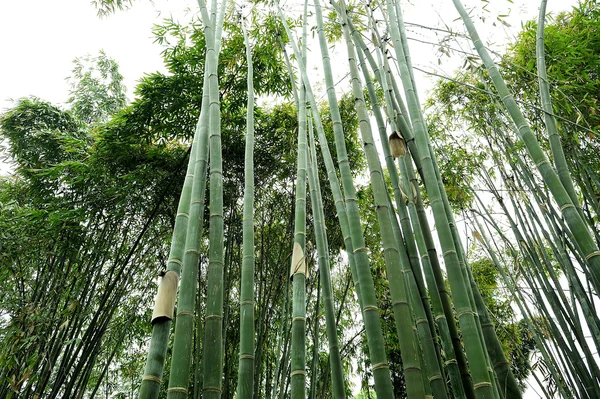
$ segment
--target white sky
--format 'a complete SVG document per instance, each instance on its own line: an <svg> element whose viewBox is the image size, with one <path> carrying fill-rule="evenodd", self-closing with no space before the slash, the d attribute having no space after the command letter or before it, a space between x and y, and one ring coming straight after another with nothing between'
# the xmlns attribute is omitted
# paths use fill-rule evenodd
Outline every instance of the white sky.
<svg viewBox="0 0 600 399"><path fill-rule="evenodd" d="M105 19L98 18L94 8L89 0L20 0L16 1L0 0L0 113L11 107L15 99L33 95L56 104L64 103L68 97L68 86L64 78L70 75L73 59L87 54L96 55L101 48L118 62L131 100L135 83L146 73L164 70L160 53L161 47L153 42L151 29L153 25L172 15L177 20L189 20L191 10L197 10L196 0L153 0L136 0L131 10L117 13ZM515 0L512 4L507 0L498 0L487 3L482 0L463 1L467 7L475 7L474 20L484 41L493 41L492 49L500 50L518 31L522 22L537 17L538 0ZM451 0L413 0L409 3L404 1L405 21L440 28L448 26L463 32ZM442 74L450 74L462 64L459 57L442 58L442 65L438 65L438 56L433 46L410 41L411 53L415 66ZM548 11L554 13L565 10L576 4L576 0L555 0L548 3ZM409 37L423 40L438 41L431 31L409 27ZM423 101L427 90L434 80L417 71L416 80ZM511 14L505 19L512 27L508 28L499 23L493 24L498 14ZM317 66L318 44L311 49L315 57L309 57L310 69ZM539 396L529 389L525 397L532 399ZM300 6L287 7L287 11L302 11ZM283 4L297 4L299 0L282 0ZM6 173L6 167L0 160L0 173ZM344 76L347 66L337 72L338 77ZM484 12L480 9L487 4L488 12ZM469 50L470 46L463 43L463 50Z"/></svg>
<svg viewBox="0 0 600 399"><path fill-rule="evenodd" d="M10 107L13 99L33 95L54 103L63 103L68 98L68 87L64 79L71 73L73 59L86 54L97 55L101 48L119 63L131 99L135 82L146 73L163 70L159 44L154 44L151 31L152 25L171 15L176 19L185 20L189 18L189 9L197 10L196 0L154 0L136 0L131 10L117 13L101 20L89 0L24 0L14 1L2 0L0 4L0 53L2 57L0 64L0 113ZM493 38L496 43L504 43L508 35L515 34L498 23L494 28L491 24L497 14L512 14L507 20L514 27L519 27L521 21L536 17L538 0L515 0L513 5L506 0L499 0L488 6L490 12L482 14L487 17L485 25L476 20L484 39ZM405 6L405 21L444 28L444 23L451 26L458 26L457 15L450 0L417 0ZM432 70L434 66L449 73L459 65L460 61L443 60L442 68L437 66L437 58L431 46L411 42L411 50L415 64ZM549 11L565 9L574 4L574 0L549 1ZM411 37L427 39L433 37L428 31L412 29ZM480 10L485 3L480 0L464 1ZM431 85L427 80L419 79L418 86L422 91ZM296 3L297 0L290 0L282 3Z"/></svg>

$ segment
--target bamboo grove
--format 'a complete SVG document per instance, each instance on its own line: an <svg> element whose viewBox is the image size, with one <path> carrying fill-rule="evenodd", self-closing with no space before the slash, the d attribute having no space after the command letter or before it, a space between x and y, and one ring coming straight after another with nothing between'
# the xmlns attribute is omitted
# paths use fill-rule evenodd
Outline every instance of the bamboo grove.
<svg viewBox="0 0 600 399"><path fill-rule="evenodd" d="M421 102L402 3L397 0L359 2L306 0L301 4L198 0L193 67L172 64L197 79L197 86L185 88L195 103L177 143L185 143L172 173L153 185L171 195L173 175L183 184L166 210L159 195L155 207L126 214L120 223L95 213L82 233L74 232L69 248L55 238L56 256L40 266L39 278L59 285L43 272L58 267L68 276L72 257L87 255L83 272L98 273L108 267L111 278L97 286L93 279L64 281L78 301L51 304L56 308L70 309L60 329L38 378L20 371L18 362L0 371L0 397L94 397L109 373L110 356L100 377L91 372L102 345L116 349L127 334L128 315L140 311L133 300L119 307L118 301L128 290L149 293L156 288L151 278L146 287L134 287L129 276L144 256L164 262L157 291L137 300L144 305L155 294L151 315L144 310L146 340L136 346L145 356L143 375L132 375L132 395L143 399L170 398L423 398L518 399L533 379L540 398L600 398L600 301L600 175L597 103L576 103L560 87L577 75L554 79L545 35L576 20L600 17L600 8L593 0L580 3L571 16L547 29L546 0L542 1L530 46L536 57L529 69L516 66L517 59L500 59L486 48L469 13L459 0L452 0L466 33L445 32L470 47L468 73L437 83L432 100ZM515 323L508 325L490 301L490 285L510 297L502 309ZM270 115L257 105L262 97L289 104ZM154 225L157 215L170 214L169 234ZM97 4L104 13L127 4L105 1ZM19 125L7 113L2 120L3 131ZM119 141L137 134L133 131L113 133ZM263 160L272 159L276 173L267 172ZM43 303L47 291L35 293L35 303ZM515 341L531 341L530 353ZM91 392L85 387L94 377L99 381ZM480 270L495 277L486 284ZM317 64L323 81L311 72ZM232 131L239 132L236 143L229 138ZM121 327L108 329L114 317ZM360 394L354 397L358 373ZM22 318L23 330L33 322ZM229 184L234 173L240 184Z"/></svg>

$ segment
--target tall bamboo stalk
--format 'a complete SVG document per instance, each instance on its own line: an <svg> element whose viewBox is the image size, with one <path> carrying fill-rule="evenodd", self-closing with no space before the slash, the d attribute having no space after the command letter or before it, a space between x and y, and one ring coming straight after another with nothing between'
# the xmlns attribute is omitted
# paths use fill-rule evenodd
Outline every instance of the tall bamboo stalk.
<svg viewBox="0 0 600 399"><path fill-rule="evenodd" d="M319 273L317 280L317 299L315 305L313 316L313 344L311 366L311 373L310 388L308 398L311 399L316 399L316 389L318 382L317 369L319 362L319 318L321 294L321 274ZM308 170L310 175L310 165ZM312 194L311 196L311 202L312 200ZM308 159L310 159L309 155Z"/></svg>
<svg viewBox="0 0 600 399"><path fill-rule="evenodd" d="M306 377L305 372L306 360L306 289L307 265L305 251L306 229L306 196L307 162L306 103L306 92L304 84L300 82L299 89L297 149L297 170L295 206L294 242L290 273L293 286L292 313L291 369L291 399L304 399L306 395ZM302 66L306 66L306 50L307 4L305 0L303 23L302 46L302 53L297 62Z"/></svg>
<svg viewBox="0 0 600 399"><path fill-rule="evenodd" d="M569 196L572 202L579 212L583 220L583 214L573 184L561 142L554 116L547 75L544 46L544 30L547 0L542 0L540 4L536 37L536 54L538 78L542 108L544 112L544 121L549 137L549 141L552 154L552 158L559 178Z"/></svg>
<svg viewBox="0 0 600 399"><path fill-rule="evenodd" d="M194 170L194 174L197 178L192 187L190 207L182 269L181 284L179 294L173 346L173 352L167 397L170 399L187 398L188 390L190 367L193 351L192 352L194 319L194 311L196 303L196 296L198 265L201 243L204 207L206 166L206 145L198 158ZM206 138L207 129L201 129Z"/></svg>
<svg viewBox="0 0 600 399"><path fill-rule="evenodd" d="M440 242L442 249L457 314L463 335L466 350L474 383L475 393L478 398L491 398L495 396L489 376L484 345L478 332L477 321L469 298L470 286L464 278L459 261L450 226L443 203L437 178L429 149L429 142L425 125L406 60L397 23L396 10L391 0L387 0L387 9L390 19L391 31L405 93L408 103L416 141L425 179L426 190L429 195Z"/></svg>
<svg viewBox="0 0 600 399"><path fill-rule="evenodd" d="M203 214L203 210L208 152L208 136L207 132L208 110L208 90L203 90L201 111L194 138L188 167L182 191L180 197L167 267L167 271L172 271L180 275L185 256L189 219L191 201L196 201L201 207L200 218ZM162 317L153 321L152 337L148 351L148 355L139 395L140 399L154 399L158 397L168 345L171 323L171 319L167 317ZM207 70L205 65L204 84L205 89L208 79ZM192 199L192 190L198 196ZM173 290L172 295L177 295L177 290ZM193 186L197 186L196 191L193 190ZM196 224L203 225L196 220Z"/></svg>
<svg viewBox="0 0 600 399"><path fill-rule="evenodd" d="M375 295L375 291L364 240L358 207L358 202L350 168L336 95L332 75L329 55L321 23L318 29L319 39L322 55L329 103L337 152L337 156L345 199L345 209L348 219L349 235L351 239L353 256L356 268L355 286L361 307L369 348L370 359L373 365L373 372L377 394L382 398L394 397L384 346L380 319ZM339 186L337 178L316 104L310 85L306 69L301 67L301 76L306 85L317 129L320 146L336 203L336 207L341 198L336 192ZM279 8L283 24L290 37L291 33ZM292 40L292 46L298 58L299 52ZM320 7L317 0L315 4L316 11ZM343 220L342 213L338 212L338 216Z"/></svg>
<svg viewBox="0 0 600 399"><path fill-rule="evenodd" d="M385 160L397 205L397 211L403 225L402 229L390 200L390 218L396 241L405 282L409 305L415 316L415 322L422 348L423 365L429 382L425 387L427 391L430 384L434 397L440 398L447 397L445 382L440 366L440 361L436 342L434 338L435 328L430 313L430 304L422 280L422 275L410 224L402 192L399 186L399 179L392 155L383 119L376 94L366 66L364 55L360 47L356 47L357 55L367 87L372 109L377 123ZM407 236L403 237L402 230L406 232Z"/></svg>
<svg viewBox="0 0 600 399"><path fill-rule="evenodd" d="M223 352L223 250L224 246L223 209L223 182L220 109L218 73L218 49L215 44L215 37L221 34L222 26L219 21L214 24L217 7L216 0L213 0L211 10L213 17L209 17L204 0L198 0L205 28L206 44L206 61L208 65L209 85L209 96L210 134L209 138L210 154L210 194L209 249L209 260L207 284L208 288L205 323L203 382L203 397L208 399L215 398L220 398L222 390ZM225 2L221 7L227 7Z"/></svg>
<svg viewBox="0 0 600 399"><path fill-rule="evenodd" d="M254 374L254 265L255 258L254 253L254 153L254 94L252 53L247 31L243 19L241 23L246 47L247 75L247 91L248 95L247 106L245 164L245 175L243 221L243 251L240 302L240 347L237 394L240 399L251 399L253 394Z"/></svg>
<svg viewBox="0 0 600 399"><path fill-rule="evenodd" d="M377 151L374 144L371 128L364 100L363 91L358 72L354 46L350 37L346 20L345 4L340 0L341 12L340 18L347 47L353 93L359 120L359 127L367 160L379 224L385 264L388 278L397 331L402 354L404 373L409 397L424 397L425 395L420 363L412 327L413 321L408 301L406 277L401 270L401 259L393 230L390 209L387 192Z"/></svg>
<svg viewBox="0 0 600 399"><path fill-rule="evenodd" d="M312 127L312 123L309 123L309 140L308 175L316 243L318 254L319 276L319 282L321 286L325 312L326 329L329 347L329 360L332 382L332 398L337 399L346 398L343 375L343 372L337 333L336 318L334 307L333 292L331 280L329 251L325 227L325 222L320 185L318 175L318 166L316 154L316 149ZM313 384L311 384L311 393L313 388Z"/></svg>

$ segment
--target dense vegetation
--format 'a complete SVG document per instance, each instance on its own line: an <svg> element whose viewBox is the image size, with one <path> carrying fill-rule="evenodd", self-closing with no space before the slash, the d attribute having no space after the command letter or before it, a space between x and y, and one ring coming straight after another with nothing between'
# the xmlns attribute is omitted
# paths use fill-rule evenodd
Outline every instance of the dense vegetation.
<svg viewBox="0 0 600 399"><path fill-rule="evenodd" d="M296 20L275 5L258 3L244 8L200 0L198 17L185 26L168 19L154 29L168 73L148 73L135 88L136 99L128 105L117 63L104 54L76 59L70 78L71 96L64 108L35 97L21 99L0 117L0 133L13 173L0 179L0 398L83 398L99 396L119 398L348 398L421 398L517 398L537 379L536 392L545 397L600 398L600 322L596 311L600 281L600 204L599 121L600 7L590 0L544 24L544 1L539 21L527 23L514 44L494 63L459 1L455 2L478 54L468 54L456 76L439 81L422 109L418 98L400 3L334 3L325 11L317 0ZM315 41L310 57L322 57L325 95L319 98L306 66L308 31L314 24ZM335 82L329 53L332 45L346 50L349 81ZM136 4L119 1L97 1L100 14ZM268 99L262 107L255 98Z"/></svg>

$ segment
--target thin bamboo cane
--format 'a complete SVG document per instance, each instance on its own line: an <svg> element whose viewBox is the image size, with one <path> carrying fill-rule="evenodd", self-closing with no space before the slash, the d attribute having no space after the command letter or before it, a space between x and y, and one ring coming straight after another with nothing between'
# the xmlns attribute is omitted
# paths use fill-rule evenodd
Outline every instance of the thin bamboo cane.
<svg viewBox="0 0 600 399"><path fill-rule="evenodd" d="M334 123L334 132L339 165L345 197L346 210L348 218L349 233L352 240L353 253L356 269L357 280L360 284L360 288L355 285L363 313L368 340L371 361L374 366L373 370L376 388L380 396L385 398L393 396L393 391L383 343L383 339L376 301L373 281L369 268L369 262L364 241L358 208L358 203L350 169L341 123L333 86L328 84L328 95L336 101L330 101L330 109ZM302 79L306 88L318 133L319 141L332 188L335 196L337 179L327 144L316 102L311 89L306 69L301 64L300 69ZM283 24L290 38L291 33L281 9L277 9ZM326 78L331 72L328 56L324 58ZM296 57L300 59L300 54L295 43L291 41ZM340 220L343 220L339 212Z"/></svg>
<svg viewBox="0 0 600 399"><path fill-rule="evenodd" d="M409 105L409 111L413 124L416 142L421 160L425 179L425 185L430 198L436 224L451 287L458 318L463 334L466 352L468 357L476 395L479 398L492 398L496 395L489 376L484 345L480 337L474 311L469 296L470 286L463 276L447 215L445 210L429 148L428 138L421 111L419 107L410 73L408 69L398 28L395 8L390 0L387 0L387 8L391 23L391 31L398 60L405 92Z"/></svg>
<svg viewBox="0 0 600 399"><path fill-rule="evenodd" d="M332 397L336 399L346 398L343 374L342 363L339 348L333 297L333 291L331 281L329 251L325 227L325 223L321 192L318 175L316 151L312 123L309 123L309 141L308 174L315 233L315 238L317 246L319 270L319 282L322 288L325 313L326 328L329 347L329 359L332 382ZM316 390L316 384L311 384L311 391L314 397L313 385Z"/></svg>
<svg viewBox="0 0 600 399"><path fill-rule="evenodd" d="M307 265L305 252L306 228L306 189L307 171L306 94L305 86L301 82L299 86L297 153L296 203L294 229L294 243L290 274L293 286L292 313L291 362L291 399L304 399L306 395L306 377L305 373L306 363L306 289ZM307 1L305 1L304 9L302 43L302 53L298 60L299 65L306 66L306 49Z"/></svg>
<svg viewBox="0 0 600 399"><path fill-rule="evenodd" d="M254 97L252 52L245 24L241 21L246 48L247 76L247 88L248 98L247 103L245 169L244 203L243 218L243 254L241 275L240 309L240 346L237 395L242 399L251 399L254 391L254 341L255 337L254 326L254 215L253 209L254 205Z"/></svg>
<svg viewBox="0 0 600 399"><path fill-rule="evenodd" d="M561 181L540 146L529 125L509 91L496 65L483 45L472 21L459 0L453 0L454 4L465 24L475 47L488 71L503 103L508 111L515 125L519 135L544 181L561 210L566 222L576 241L586 262L586 267L590 269L596 291L600 291L600 251L594 241L586 223L582 220L578 211Z"/></svg>
<svg viewBox="0 0 600 399"><path fill-rule="evenodd" d="M544 46L544 31L547 0L541 0L538 21L538 26L536 34L536 54L538 78L542 107L544 111L544 122L549 135L549 140L553 161L559 178L570 198L572 202L579 212L582 219L584 218L573 184L561 142L554 116L547 75Z"/></svg>

